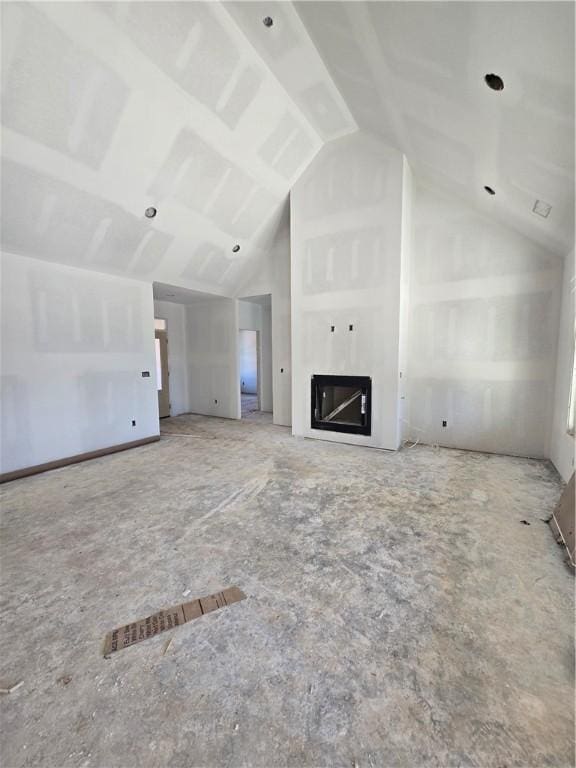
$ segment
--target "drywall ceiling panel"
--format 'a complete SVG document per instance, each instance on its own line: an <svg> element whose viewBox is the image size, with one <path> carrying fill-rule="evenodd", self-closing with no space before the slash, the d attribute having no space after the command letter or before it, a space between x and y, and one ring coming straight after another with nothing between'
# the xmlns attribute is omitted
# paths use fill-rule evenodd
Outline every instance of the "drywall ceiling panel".
<svg viewBox="0 0 576 768"><path fill-rule="evenodd" d="M298 106L323 140L329 140L356 130L357 126L342 96L337 89L322 60L292 4L288 2L232 2L222 3L226 9Z"/></svg>
<svg viewBox="0 0 576 768"><path fill-rule="evenodd" d="M4 125L94 168L100 165L128 98L128 90L121 77L91 54L75 44L42 14L25 3L7 3L2 8L3 39L8 41L2 63L2 112Z"/></svg>
<svg viewBox="0 0 576 768"><path fill-rule="evenodd" d="M263 78L259 73L243 64L241 51L210 9L210 3L194 2L121 2L102 4L102 10L110 15L136 45L189 94L219 116L229 127L234 128L242 114L255 97Z"/></svg>
<svg viewBox="0 0 576 768"><path fill-rule="evenodd" d="M4 250L95 270L129 275L221 294L233 294L271 251L291 185L321 147L330 124L347 125L341 100L294 10L286 12L293 32L282 30L286 51L308 52L297 68L306 70L314 59L315 75L294 83L281 81L249 32L218 2L72 2L2 3L2 103L4 182L1 243ZM150 205L158 210L155 218L147 219L143 213ZM299 103L294 87L308 92ZM265 29L259 19L255 37Z"/></svg>
<svg viewBox="0 0 576 768"><path fill-rule="evenodd" d="M121 207L19 164L4 159L1 179L2 201L2 248L9 252L77 266L136 276L149 274L159 267L172 240L172 236L153 228L145 218L140 218L125 211Z"/></svg>
<svg viewBox="0 0 576 768"><path fill-rule="evenodd" d="M294 5L359 126L373 132L396 145L405 153L418 176L446 191L463 196L477 208L560 254L570 249L574 239L574 3L562 2L380 2L299 2ZM495 93L485 85L484 75L496 72L504 79L504 90ZM552 204L550 216L544 220L531 211L537 198ZM486 184L496 190L496 196L490 200L483 189Z"/></svg>

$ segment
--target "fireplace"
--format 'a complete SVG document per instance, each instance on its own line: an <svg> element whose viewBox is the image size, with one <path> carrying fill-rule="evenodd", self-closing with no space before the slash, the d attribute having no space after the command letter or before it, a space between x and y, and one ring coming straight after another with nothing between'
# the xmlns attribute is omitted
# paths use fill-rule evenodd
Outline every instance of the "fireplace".
<svg viewBox="0 0 576 768"><path fill-rule="evenodd" d="M311 428L316 429L365 435L371 435L371 377L345 376L313 375L311 382Z"/></svg>

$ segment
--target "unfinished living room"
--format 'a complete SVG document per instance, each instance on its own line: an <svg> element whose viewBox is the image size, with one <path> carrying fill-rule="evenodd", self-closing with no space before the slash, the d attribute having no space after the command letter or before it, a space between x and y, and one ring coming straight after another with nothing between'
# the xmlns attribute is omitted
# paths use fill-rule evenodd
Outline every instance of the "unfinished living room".
<svg viewBox="0 0 576 768"><path fill-rule="evenodd" d="M320 2L1 2L1 499L0 762L4 768L533 768L574 766L574 447L576 389L574 288L574 4L570 2Z"/></svg>

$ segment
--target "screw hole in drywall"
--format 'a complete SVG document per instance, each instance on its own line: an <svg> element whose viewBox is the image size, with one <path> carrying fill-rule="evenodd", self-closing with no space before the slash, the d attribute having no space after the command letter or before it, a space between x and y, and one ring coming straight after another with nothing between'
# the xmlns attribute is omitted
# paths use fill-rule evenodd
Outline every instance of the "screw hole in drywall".
<svg viewBox="0 0 576 768"><path fill-rule="evenodd" d="M153 218L155 217L157 213L157 209L154 207L147 207L145 211L145 216L148 218Z"/></svg>
<svg viewBox="0 0 576 768"><path fill-rule="evenodd" d="M331 327L331 332L335 332L335 327L333 324Z"/></svg>
<svg viewBox="0 0 576 768"><path fill-rule="evenodd" d="M442 427L447 427L447 422L448 421L444 420L442 422Z"/></svg>
<svg viewBox="0 0 576 768"><path fill-rule="evenodd" d="M351 323L349 326L349 331L353 331L353 326Z"/></svg>
<svg viewBox="0 0 576 768"><path fill-rule="evenodd" d="M484 186L484 190L490 195L492 196L496 194L494 189L489 186Z"/></svg>
<svg viewBox="0 0 576 768"><path fill-rule="evenodd" d="M136 420L132 420L132 425L133 427L136 426Z"/></svg>
<svg viewBox="0 0 576 768"><path fill-rule="evenodd" d="M284 368L281 368L280 371L282 374L284 372Z"/></svg>
<svg viewBox="0 0 576 768"><path fill-rule="evenodd" d="M263 21L264 26L268 28L272 27L274 23L272 18L269 16L268 16L264 18Z"/></svg>
<svg viewBox="0 0 576 768"><path fill-rule="evenodd" d="M214 403L217 404L218 402L217 398L216 400L215 398Z"/></svg>

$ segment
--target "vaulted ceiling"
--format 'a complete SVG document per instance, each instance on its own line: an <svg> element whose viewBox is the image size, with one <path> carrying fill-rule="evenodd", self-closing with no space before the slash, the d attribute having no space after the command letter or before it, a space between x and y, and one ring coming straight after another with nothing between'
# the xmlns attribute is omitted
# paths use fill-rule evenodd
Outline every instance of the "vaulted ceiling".
<svg viewBox="0 0 576 768"><path fill-rule="evenodd" d="M573 4L552 2L344 3L65 2L2 3L2 249L13 253L230 296L271 247L279 227L285 224L288 191L323 143L363 127L405 152L417 176L474 204L551 249L564 253L573 241L574 175L574 49ZM486 72L500 73L506 83L503 92L490 91L482 80ZM553 206L546 220L531 211L536 198ZM483 185L494 187L497 195L487 198ZM158 213L147 219L143 211L153 205Z"/></svg>
<svg viewBox="0 0 576 768"><path fill-rule="evenodd" d="M404 151L417 177L474 205L553 250L565 254L574 241L574 2L299 2L295 5L325 63L359 126L376 134ZM485 74L498 74L504 82L503 91L490 90L484 81ZM547 219L532 211L537 199L552 206ZM483 187L490 186L497 194L488 196Z"/></svg>
<svg viewBox="0 0 576 768"><path fill-rule="evenodd" d="M2 250L82 267L224 294L233 294L245 274L266 254L284 217L289 188L325 141L357 128L292 5L279 7L272 28L265 27L259 9L236 19L235 7L206 2L2 3L3 74L2 91ZM259 47L295 64L271 69L258 52ZM158 209L152 220L143 215L148 206Z"/></svg>

